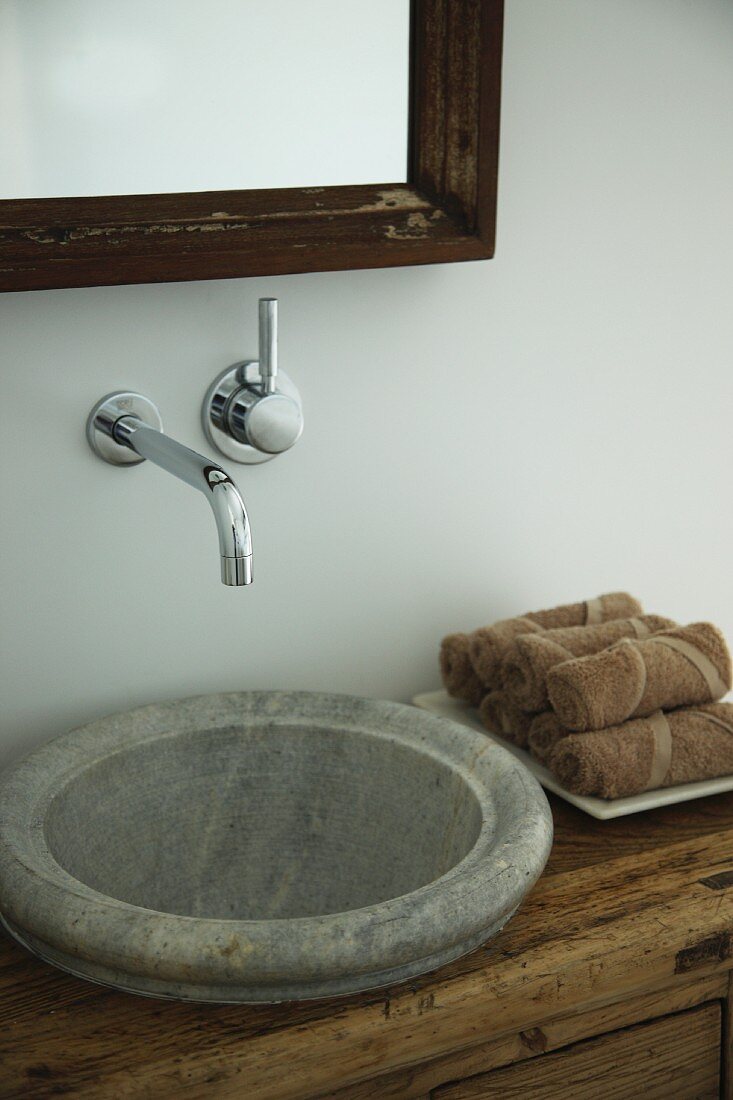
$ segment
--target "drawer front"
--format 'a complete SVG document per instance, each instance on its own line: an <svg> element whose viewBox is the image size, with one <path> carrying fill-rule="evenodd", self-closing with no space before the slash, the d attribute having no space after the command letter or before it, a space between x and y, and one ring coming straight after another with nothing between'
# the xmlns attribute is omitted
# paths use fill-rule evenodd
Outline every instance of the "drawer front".
<svg viewBox="0 0 733 1100"><path fill-rule="evenodd" d="M431 1094L433 1100L585 1100L595 1096L608 1100L689 1100L718 1100L720 1093L721 1051L721 1009L718 1001L668 1017L607 1034L546 1055L435 1089Z"/></svg>

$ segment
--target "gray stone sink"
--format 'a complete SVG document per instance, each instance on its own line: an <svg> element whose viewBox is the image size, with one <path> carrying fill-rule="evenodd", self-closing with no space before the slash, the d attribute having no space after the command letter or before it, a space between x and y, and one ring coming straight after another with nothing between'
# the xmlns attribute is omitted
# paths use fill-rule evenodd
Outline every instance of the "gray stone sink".
<svg viewBox="0 0 733 1100"><path fill-rule="evenodd" d="M0 781L0 913L10 933L45 960L82 977L146 995L215 1002L270 1002L345 994L404 980L457 958L492 936L504 925L543 870L552 842L551 815L542 789L519 761L481 734L411 707L347 696L301 693L246 693L196 697L112 716L58 737L15 766Z"/></svg>

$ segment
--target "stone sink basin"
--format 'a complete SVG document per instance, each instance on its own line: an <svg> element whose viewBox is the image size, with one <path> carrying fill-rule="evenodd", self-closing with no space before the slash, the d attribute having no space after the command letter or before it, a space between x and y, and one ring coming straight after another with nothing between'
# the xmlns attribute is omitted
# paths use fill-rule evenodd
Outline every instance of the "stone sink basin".
<svg viewBox="0 0 733 1100"><path fill-rule="evenodd" d="M271 1002L339 995L402 981L464 955L502 928L541 873L551 847L552 827L548 803L536 780L513 756L479 733L408 706L338 695L299 693L242 693L199 697L151 706L106 718L52 740L7 772L0 783L0 912L9 933L42 958L81 977L146 995L211 1002Z"/></svg>

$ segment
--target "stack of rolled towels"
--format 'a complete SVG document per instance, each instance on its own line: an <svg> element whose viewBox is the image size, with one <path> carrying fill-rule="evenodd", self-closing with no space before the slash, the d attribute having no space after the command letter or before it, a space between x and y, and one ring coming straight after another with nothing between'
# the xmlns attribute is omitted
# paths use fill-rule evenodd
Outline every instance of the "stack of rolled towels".
<svg viewBox="0 0 733 1100"><path fill-rule="evenodd" d="M440 666L447 693L476 707L486 729L529 751L571 792L610 799L635 795L644 791L733 774L733 703L719 701L732 689L731 656L721 631L706 621L685 626L658 615L644 614L640 602L626 593L610 593L597 598L519 616L465 633L448 634L441 643Z"/></svg>

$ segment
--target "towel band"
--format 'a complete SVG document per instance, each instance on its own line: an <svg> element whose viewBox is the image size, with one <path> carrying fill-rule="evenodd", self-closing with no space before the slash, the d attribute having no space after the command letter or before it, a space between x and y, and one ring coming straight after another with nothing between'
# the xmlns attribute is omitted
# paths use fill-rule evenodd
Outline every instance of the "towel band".
<svg viewBox="0 0 733 1100"><path fill-rule="evenodd" d="M636 634L637 638L641 638L650 635L651 631L648 625L637 618L631 618L628 620Z"/></svg>
<svg viewBox="0 0 733 1100"><path fill-rule="evenodd" d="M703 676L713 699L719 699L727 693L728 687L722 679L717 668L709 658L697 647L679 638L655 636L652 640L664 645L681 653L696 669Z"/></svg>
<svg viewBox="0 0 733 1100"><path fill-rule="evenodd" d="M666 777L670 767L672 755L672 736L670 726L663 712L659 710L647 718L653 732L653 750L649 781L644 790L651 790L661 787Z"/></svg>
<svg viewBox="0 0 733 1100"><path fill-rule="evenodd" d="M585 625L595 625L603 622L603 604L601 598L596 598L586 601L586 616Z"/></svg>

